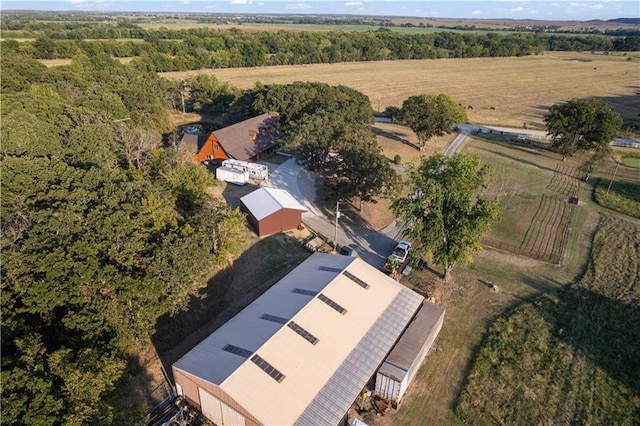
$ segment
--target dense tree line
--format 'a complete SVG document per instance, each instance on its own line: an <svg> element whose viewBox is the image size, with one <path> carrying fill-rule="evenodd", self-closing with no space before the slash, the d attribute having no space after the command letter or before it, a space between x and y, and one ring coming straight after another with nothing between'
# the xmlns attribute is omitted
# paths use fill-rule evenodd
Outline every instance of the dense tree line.
<svg viewBox="0 0 640 426"><path fill-rule="evenodd" d="M216 266L238 251L244 230L244 217L236 210L231 210L206 192L213 181L210 173L175 150L162 148L161 134L172 128L167 112L169 85L155 74L129 65L123 65L105 55L79 58L72 65L48 69L28 57L3 52L1 180L2 318L2 419L6 424L114 424L117 417L108 397L125 372L127 356L149 342L158 317L178 312L204 284Z"/></svg>
<svg viewBox="0 0 640 426"><path fill-rule="evenodd" d="M389 60L521 56L541 53L546 50L591 51L640 50L640 36L611 37L591 35L587 36L566 36L537 33L520 33L516 34L439 32L427 34L401 34L386 28L362 32L329 31L325 32L269 32L245 33L233 28L228 30L202 29L171 30L164 28L153 30L144 30L130 24L109 25L105 24L82 25L78 28L38 31L35 40L19 42L5 38L1 46L3 51L20 52L37 59L72 58L80 54L91 56L104 53L117 57L136 57L135 61L153 71L181 71L208 68L251 67L259 66Z"/></svg>

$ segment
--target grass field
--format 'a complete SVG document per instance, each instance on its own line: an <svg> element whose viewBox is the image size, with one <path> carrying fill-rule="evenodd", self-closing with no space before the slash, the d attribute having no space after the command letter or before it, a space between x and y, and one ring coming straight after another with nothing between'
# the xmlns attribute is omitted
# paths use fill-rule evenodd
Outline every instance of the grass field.
<svg viewBox="0 0 640 426"><path fill-rule="evenodd" d="M637 325L640 320L640 253L638 249L640 229L637 223L605 216L595 236L592 256L588 272L580 282L557 292L551 292L518 308L494 324L486 338L471 371L457 411L465 421L476 425L503 424L636 424L640 415L640 331Z"/></svg>
<svg viewBox="0 0 640 426"><path fill-rule="evenodd" d="M436 349L430 353L404 399L400 409L385 416L367 418L374 425L420 424L449 425L463 424L455 410L467 373L488 329L495 320L514 308L537 298L549 291L559 289L580 277L586 267L593 231L597 224L600 209L588 196L590 189L589 185L581 185L578 194L586 200L574 210L572 221L575 225L567 229L562 265L557 265L528 256L523 256L488 248L476 255L473 263L456 267L453 272L454 282L444 286L440 280L438 267L432 266L434 270L414 271L402 281L407 285L434 296L447 310L444 325L435 345ZM496 238L509 239L519 244L526 240L527 233L549 233L549 229L560 229L552 214L544 222L535 218L543 198L559 212L565 208L567 195L577 180L570 176L579 160L570 159L562 163L560 156L549 152L542 146L527 147L508 143L499 135L469 138L463 152L474 152L481 156L482 160L495 166L492 192L500 196L506 211L501 221L495 225L492 233ZM499 292L490 291L489 283L499 287Z"/></svg>
<svg viewBox="0 0 640 426"><path fill-rule="evenodd" d="M226 30L234 28L244 32L274 32L278 31L297 32L305 31L312 32L326 32L330 31L357 32L374 31L381 27L370 25L342 25L322 24L252 23L232 24L203 23L184 20L172 20L174 21L156 22L137 24L141 27L147 29L156 29L165 28L173 30L184 30L194 28L209 28L215 30ZM484 30L472 30L446 29L434 27L385 27L392 31L404 34L424 34L447 31L465 34L474 33L487 33L492 31L488 29ZM515 32L515 31L502 30L500 34L507 34Z"/></svg>
<svg viewBox="0 0 640 426"><path fill-rule="evenodd" d="M467 146L467 151L478 154L495 168L491 193L500 199L503 207L503 217L484 238L484 244L489 246L554 264L561 264L567 234L573 218L574 204L567 203L570 197L585 198L588 191L581 189L579 174L576 170L579 160L572 159L562 162L557 154L548 151L544 145L540 144L531 145L510 143L508 137L496 135L475 138Z"/></svg>
<svg viewBox="0 0 640 426"><path fill-rule="evenodd" d="M266 84L284 84L296 81L315 81L351 87L368 96L374 110L383 110L388 106L400 106L405 99L412 95L431 93L446 93L468 108L469 122L519 127L526 121L532 128L544 129L543 116L552 104L580 97L600 97L628 122L640 129L640 96L636 95L640 88L640 55L636 53L628 56L569 52L547 52L543 55L515 58L484 58L370 62L226 69L163 73L167 78L182 79L197 73L212 73L219 79L241 89L251 89L257 81ZM628 62L627 57L634 57Z"/></svg>
<svg viewBox="0 0 640 426"><path fill-rule="evenodd" d="M40 62L46 66L51 67L67 65L71 64L72 60L73 59L42 59L38 61ZM134 58L130 57L124 57L120 58L113 58L123 63L129 63Z"/></svg>

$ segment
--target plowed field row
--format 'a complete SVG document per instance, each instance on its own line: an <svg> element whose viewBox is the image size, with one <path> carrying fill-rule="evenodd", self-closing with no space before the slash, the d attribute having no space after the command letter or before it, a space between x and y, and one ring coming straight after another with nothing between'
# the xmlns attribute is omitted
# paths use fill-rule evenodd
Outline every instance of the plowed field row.
<svg viewBox="0 0 640 426"><path fill-rule="evenodd" d="M575 196L579 186L579 182L575 177L575 168L562 164L558 164L555 170L551 180L547 188L555 192L569 196Z"/></svg>
<svg viewBox="0 0 640 426"><path fill-rule="evenodd" d="M520 246L521 251L530 253L532 257L552 263L556 264L561 262L563 248L562 246L564 233L569 224L570 210L570 205L566 202L559 199L543 195L540 201L538 209L528 229Z"/></svg>

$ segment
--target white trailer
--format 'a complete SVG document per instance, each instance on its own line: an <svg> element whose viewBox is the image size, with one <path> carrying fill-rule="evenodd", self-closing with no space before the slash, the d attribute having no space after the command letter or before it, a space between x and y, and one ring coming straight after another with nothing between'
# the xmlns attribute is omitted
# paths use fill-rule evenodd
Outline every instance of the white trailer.
<svg viewBox="0 0 640 426"><path fill-rule="evenodd" d="M222 165L225 167L248 172L250 177L254 179L263 180L268 180L268 167L265 165L238 160L228 159L223 161Z"/></svg>
<svg viewBox="0 0 640 426"><path fill-rule="evenodd" d="M216 178L219 180L231 183L238 185L244 185L248 182L249 178L249 172L235 169L229 167L221 166L216 169Z"/></svg>

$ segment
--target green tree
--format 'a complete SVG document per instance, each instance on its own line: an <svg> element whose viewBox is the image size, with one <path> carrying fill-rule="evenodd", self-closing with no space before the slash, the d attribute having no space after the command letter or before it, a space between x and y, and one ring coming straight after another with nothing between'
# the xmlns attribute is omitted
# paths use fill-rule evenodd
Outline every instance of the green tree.
<svg viewBox="0 0 640 426"><path fill-rule="evenodd" d="M453 131L453 126L457 123L463 123L467 121L466 110L446 94L439 94L437 95L422 95L412 96L404 101L399 116L400 120L409 127L416 133L418 139L420 150L422 150L429 139L434 136L440 136Z"/></svg>
<svg viewBox="0 0 640 426"><path fill-rule="evenodd" d="M456 154L451 157L438 154L428 158L423 158L420 164L409 171L409 196L397 199L391 206L398 220L408 224L404 234L416 241L415 248L418 252L423 254L430 251L436 264L444 268L444 281L449 279L451 269L460 261L471 258L471 253L481 249L480 243L483 233L489 229L491 223L500 217L500 208L497 202L483 197L481 190L486 187L491 168L487 165L480 165L479 157L475 155Z"/></svg>
<svg viewBox="0 0 640 426"><path fill-rule="evenodd" d="M1 137L0 231L0 285L2 341L2 420L8 424L113 424L114 412L109 397L124 374L127 356L148 343L159 316L177 313L204 284L217 265L235 255L243 244L244 219L241 213L215 201L207 191L213 180L205 168L187 161L178 151L156 148L167 115L166 92L168 85L137 65L122 65L101 54L90 59L80 56L71 66L52 69L26 68L22 81L18 76L21 67L11 66L15 84L3 93Z"/></svg>
<svg viewBox="0 0 640 426"><path fill-rule="evenodd" d="M547 128L547 132L553 139L552 147L560 153L563 161L578 152L589 152L601 158L610 151L609 144L617 135L623 122L621 116L610 110L603 101L598 99L579 99L553 105L544 118Z"/></svg>
<svg viewBox="0 0 640 426"><path fill-rule="evenodd" d="M189 93L189 98L190 106L193 110L211 112L221 112L231 104L239 95L239 91L227 83L220 82L214 75L206 74L200 74L190 77L186 81L186 87Z"/></svg>
<svg viewBox="0 0 640 426"><path fill-rule="evenodd" d="M329 169L334 176L329 185L330 189L329 193L338 200L349 200L355 198L359 198L361 210L364 202L375 202L378 197L390 197L395 193L399 184L399 178L395 170L391 168L390 161L379 151L366 147L349 145L341 149L336 159L329 163Z"/></svg>

